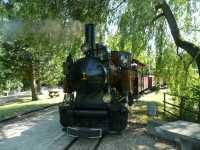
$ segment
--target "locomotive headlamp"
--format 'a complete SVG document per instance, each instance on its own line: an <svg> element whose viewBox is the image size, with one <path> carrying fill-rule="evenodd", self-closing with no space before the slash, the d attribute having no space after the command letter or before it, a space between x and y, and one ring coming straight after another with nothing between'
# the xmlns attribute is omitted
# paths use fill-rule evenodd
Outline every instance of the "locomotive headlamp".
<svg viewBox="0 0 200 150"><path fill-rule="evenodd" d="M106 103L110 103L112 98L110 94L105 94L103 97L103 101Z"/></svg>

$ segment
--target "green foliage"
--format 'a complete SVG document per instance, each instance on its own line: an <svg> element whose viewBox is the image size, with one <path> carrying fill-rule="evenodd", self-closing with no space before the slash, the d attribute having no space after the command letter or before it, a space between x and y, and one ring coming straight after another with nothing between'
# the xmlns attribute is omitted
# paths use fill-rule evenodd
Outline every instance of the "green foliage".
<svg viewBox="0 0 200 150"><path fill-rule="evenodd" d="M190 97L190 100L198 104L200 101L200 79L192 79L190 86L188 89L189 91L190 92L186 93L187 97Z"/></svg>
<svg viewBox="0 0 200 150"><path fill-rule="evenodd" d="M78 20L82 22L88 22L99 23L106 22L107 17L108 13L108 8L109 0L74 0L66 0L66 4L68 9L68 13L71 18L75 20Z"/></svg>
<svg viewBox="0 0 200 150"><path fill-rule="evenodd" d="M63 63L64 57L57 55L59 56L53 56L55 57L51 59L46 65L42 65L41 68L43 68L39 71L41 71L40 76L41 81L42 83L50 86L54 86L58 84L58 83L63 77Z"/></svg>
<svg viewBox="0 0 200 150"><path fill-rule="evenodd" d="M165 79L168 83L170 90L179 94L184 94L187 89L192 86L192 78L197 76L193 69L197 66L191 61L191 57L182 51L178 57L175 45L171 38L166 22L164 18L160 18L152 22L157 14L155 12L155 1L149 0L142 1L134 0L123 1L123 0L68 0L56 0L51 1L47 0L22 1L18 0L13 0L6 4L0 3L1 22L0 35L0 42L10 42L11 47L6 48L3 52L5 62L8 61L10 65L0 64L3 71L0 75L2 77L8 77L8 73L17 80L24 80L26 69L30 62L36 67L36 77L43 84L55 85L62 77L62 63L65 59L65 54L71 52L75 60L81 56L79 49L84 40L83 31L83 23L91 22L96 23L102 35L105 31L107 25L114 24L118 27L116 35L108 35L108 44L111 49L118 50L131 51L134 58L138 59L148 65L150 70L155 70L155 74L159 80ZM189 30L194 20L191 19L192 14L190 1L185 0L168 0L169 4L172 9L181 28L186 32ZM0 55L2 55L2 48L0 48ZM119 4L123 4L121 8Z"/></svg>
<svg viewBox="0 0 200 150"><path fill-rule="evenodd" d="M12 17L9 20L1 22L3 29L1 33L2 41L4 49L2 49L3 53L1 61L3 63L2 67L4 67L4 76L7 76L2 80L7 80L11 77L20 81L24 81L24 85L28 80L30 83L30 71L31 65L34 65L36 79L45 84L57 84L61 80L62 74L62 63L65 57L66 46L68 41L66 37L70 38L67 31L63 26L63 22L56 17L55 14L54 9L49 9L55 6L52 2L48 3L48 8L46 7L43 9L45 5L43 5L45 2L47 5L47 1L43 1L43 3L40 1L29 2L21 1L13 1L9 3L12 7L6 10L6 13ZM53 18L55 17L57 18L53 20L48 18ZM6 85L1 82L4 87Z"/></svg>
<svg viewBox="0 0 200 150"><path fill-rule="evenodd" d="M109 46L112 50L120 50L120 36L121 35L117 34L113 36L109 36L107 42Z"/></svg>
<svg viewBox="0 0 200 150"><path fill-rule="evenodd" d="M28 64L24 64L27 63L29 58L28 53L27 54L24 50L20 51L20 49L23 49L23 46L19 44L21 43L16 41L12 43L3 43L3 45L5 49L1 54L0 57L0 67L1 71L0 76L0 91L6 90L10 90L15 89L18 87L22 87L21 78L22 80L21 76L25 76L25 74L24 74Z"/></svg>
<svg viewBox="0 0 200 150"><path fill-rule="evenodd" d="M64 41L63 37L59 31L59 25L57 26L55 25L51 26L53 30L48 30L47 25L43 26L44 27L38 26L36 31L33 32L24 28L24 31L27 30L17 38L21 40L16 40L13 42L9 42L13 44L4 44L5 50L5 55L3 56L4 60L4 66L6 66L6 68L12 68L13 71L10 73L14 75L15 76L19 76L22 80L24 77L28 77L27 75L30 71L31 64L32 65L34 65L36 69L36 78L39 80L46 82L46 84L54 84L58 83L61 79L62 73L62 63L65 57L66 56L62 54L66 51L64 44L63 46L63 41ZM29 23L29 27L31 26ZM52 24L48 25L49 26ZM55 28L58 27L57 29ZM46 77L47 79L44 78Z"/></svg>
<svg viewBox="0 0 200 150"><path fill-rule="evenodd" d="M12 12L12 14L9 14L13 17L11 18L18 18L28 21L34 21L36 22L47 19L48 18L55 19L61 18L65 18L65 7L66 9L65 1L63 0L55 0L51 1L47 0L41 0L43 1L37 0L32 1L24 0L25 1L17 0L13 0L8 3L9 4L11 5L11 8L8 10Z"/></svg>

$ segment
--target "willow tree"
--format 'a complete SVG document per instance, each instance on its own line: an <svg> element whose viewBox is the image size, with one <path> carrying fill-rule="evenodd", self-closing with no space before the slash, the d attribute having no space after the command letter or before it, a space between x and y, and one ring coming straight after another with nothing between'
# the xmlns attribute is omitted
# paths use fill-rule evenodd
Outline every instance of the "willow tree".
<svg viewBox="0 0 200 150"><path fill-rule="evenodd" d="M175 0L169 0L168 3L164 0L153 0L155 1L150 0L142 1L132 0L124 1L127 5L125 12L120 19L121 19L119 26L120 26L120 31L122 36L122 40L132 40L133 49L142 48L144 49L148 47L149 41L153 42L152 41L156 36L160 36L159 41L154 41L158 44L164 39L169 35L163 32L167 31L166 22L167 22L169 28L175 44L177 48L180 48L186 51L193 59L196 63L198 68L199 74L200 76L200 47L196 44L191 41L185 40L183 36L181 36L180 32L180 28L178 25L180 19L186 21L180 25L183 27L188 26L193 26L188 20L192 20L187 16L191 15L189 11L187 11L191 6L189 1L185 0L181 1ZM159 33L161 35L155 35Z"/></svg>
<svg viewBox="0 0 200 150"><path fill-rule="evenodd" d="M165 17L167 21L170 28L170 30L177 48L179 48L179 47L183 49L195 60L198 67L199 74L200 76L200 47L197 45L191 42L186 40L181 36L179 27L178 26L177 22L174 15L171 10L170 7L165 0L161 0L157 3L156 4L156 11L157 11L161 10L160 14L155 18L157 19L163 16Z"/></svg>
<svg viewBox="0 0 200 150"><path fill-rule="evenodd" d="M165 78L168 82L170 86L170 90L176 94L180 94L180 95L197 97L199 90L194 89L199 89L200 63L200 47L198 44L198 40L192 40L191 35L188 31L190 31L193 27L194 21L192 9L195 9L194 6L198 4L198 1L178 0L147 0L143 1L133 0L128 0L122 3L125 3L124 12L119 18L119 24L118 22L119 29L117 37L119 37L120 43L119 41L120 48L124 49L128 48L132 49L133 53L136 58L142 53L148 51L149 55L148 57L155 54L156 62L156 70L157 75ZM193 68L197 68L198 72L198 78L193 79L191 75L191 64ZM196 98L196 104L198 104L200 111L200 104L199 99ZM194 105L194 101L193 98L190 104ZM197 22L195 28L199 26ZM181 100L178 102L182 102L185 100ZM198 9L195 10L200 13ZM185 35L190 34L188 37ZM182 33L185 32L186 34Z"/></svg>

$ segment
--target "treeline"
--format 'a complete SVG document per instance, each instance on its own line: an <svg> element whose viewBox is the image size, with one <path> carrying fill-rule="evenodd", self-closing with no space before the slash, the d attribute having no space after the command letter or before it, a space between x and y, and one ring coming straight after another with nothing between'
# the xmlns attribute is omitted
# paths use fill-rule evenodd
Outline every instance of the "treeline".
<svg viewBox="0 0 200 150"><path fill-rule="evenodd" d="M140 60L148 65L148 72L155 75L158 81L165 80L172 93L194 97L198 100L200 94L195 89L199 88L200 56L199 42L196 35L199 25L194 14L198 11L199 2L184 0L180 1L176 0L169 0L168 3L163 0L144 0L146 1L130 0L126 1L122 0L86 0L82 1L78 0L46 0L22 1L15 0L11 1L0 1L1 26L0 31L0 67L1 71L0 76L0 91L9 88L15 88L19 86L32 89L32 98L37 100L37 94L40 90L40 85L45 85L52 86L62 82L62 64L66 56L70 52L75 59L81 55L79 49L84 40L83 31L84 24L91 22L97 24L97 38L99 42L104 42L113 50L122 50L132 52L133 58Z"/></svg>

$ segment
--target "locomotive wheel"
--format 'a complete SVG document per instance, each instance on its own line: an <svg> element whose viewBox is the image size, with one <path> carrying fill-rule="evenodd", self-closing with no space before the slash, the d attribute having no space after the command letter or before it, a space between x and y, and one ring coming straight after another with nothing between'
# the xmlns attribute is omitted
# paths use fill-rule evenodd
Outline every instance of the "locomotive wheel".
<svg viewBox="0 0 200 150"><path fill-rule="evenodd" d="M128 110L124 105L120 104L116 104L112 106L111 105L110 116L110 130L113 131L119 132L126 128L128 120Z"/></svg>

